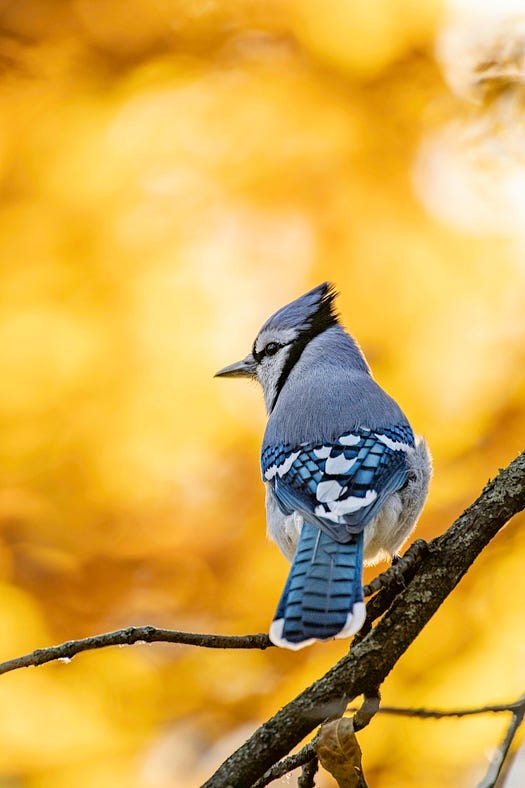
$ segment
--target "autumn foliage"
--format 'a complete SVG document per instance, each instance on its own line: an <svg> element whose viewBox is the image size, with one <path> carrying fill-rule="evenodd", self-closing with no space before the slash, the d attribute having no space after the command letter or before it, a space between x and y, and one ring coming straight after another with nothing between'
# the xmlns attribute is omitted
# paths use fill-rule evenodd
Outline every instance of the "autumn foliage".
<svg viewBox="0 0 525 788"><path fill-rule="evenodd" d="M436 474L417 535L429 538L443 531L497 471L521 450L525 425L525 286L522 154L513 124L520 112L519 53L490 49L489 91L474 66L455 84L454 58L442 32L451 23L438 3L410 0L351 3L315 0L213 0L201 3L176 0L31 0L3 4L0 43L0 300L0 660L71 638L137 624L236 634L266 631L288 568L266 537L258 452L265 419L262 398L254 385L212 381L214 371L246 354L264 317L323 279L336 282L344 324L359 339L380 383L395 396L433 451ZM206 652L162 644L107 650L0 677L0 784L44 788L180 788L199 784L263 720L336 661L348 646L339 641L296 652ZM471 706L517 698L525 685L523 622L525 529L510 525L493 543L401 661L382 689L389 705ZM475 784L505 723L497 718L432 721L380 717L358 737L370 788Z"/></svg>

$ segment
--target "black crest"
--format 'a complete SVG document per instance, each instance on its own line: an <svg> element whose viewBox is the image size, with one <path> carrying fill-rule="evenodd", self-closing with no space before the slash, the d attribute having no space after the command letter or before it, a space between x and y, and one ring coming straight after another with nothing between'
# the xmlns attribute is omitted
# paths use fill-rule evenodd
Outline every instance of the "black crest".
<svg viewBox="0 0 525 788"><path fill-rule="evenodd" d="M299 334L291 345L290 350L277 384L275 396L270 410L273 410L278 397L291 371L301 356L305 348L313 338L339 323L335 303L337 292L333 283L325 282L285 307L276 314L285 318L289 321L295 315L297 319L294 327L299 327Z"/></svg>

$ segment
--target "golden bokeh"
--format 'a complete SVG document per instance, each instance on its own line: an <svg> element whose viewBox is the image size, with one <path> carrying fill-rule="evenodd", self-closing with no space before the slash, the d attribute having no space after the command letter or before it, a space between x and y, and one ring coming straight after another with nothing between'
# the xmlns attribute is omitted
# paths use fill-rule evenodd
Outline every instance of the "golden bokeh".
<svg viewBox="0 0 525 788"><path fill-rule="evenodd" d="M7 659L40 647L129 625L150 624L194 631L240 634L267 630L288 567L265 537L264 498L257 456L266 415L256 386L212 379L215 370L245 355L262 321L275 309L327 278L336 283L344 323L360 341L380 383L401 403L418 432L426 435L434 456L435 477L417 535L430 537L443 531L492 477L522 449L525 424L525 284L522 153L515 125L524 96L487 98L476 82L475 103L448 78L455 68L436 42L450 20L440 3L391 0L357 3L315 0L182 2L178 0L29 0L3 4L0 44L0 382L0 659ZM35 788L183 788L199 784L261 722L343 656L348 644L336 641L299 652L220 652L161 644L80 654L72 662L19 671L0 678L0 785ZM388 705L453 707L510 701L523 693L525 666L523 627L525 532L514 522L498 536L384 683L383 698ZM481 778L505 727L502 717L436 721L379 717L360 735L365 773L371 787L471 785Z"/></svg>

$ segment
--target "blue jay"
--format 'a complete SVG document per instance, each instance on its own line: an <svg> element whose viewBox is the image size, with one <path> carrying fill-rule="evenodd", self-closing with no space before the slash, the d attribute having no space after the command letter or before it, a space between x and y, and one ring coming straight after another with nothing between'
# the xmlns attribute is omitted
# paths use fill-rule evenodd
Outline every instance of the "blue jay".
<svg viewBox="0 0 525 788"><path fill-rule="evenodd" d="M423 438L416 439L408 420L394 400L375 382L360 347L339 322L334 303L336 293L331 283L324 283L277 311L263 326L248 357L219 371L216 376L254 378L262 385L268 416L261 454L262 475L266 486L266 507L268 534L292 565L268 636L276 646L297 650L317 640L348 637L360 629L366 616L362 583L363 562L372 564L383 558L391 559L413 529L426 499L431 472L431 459Z"/></svg>

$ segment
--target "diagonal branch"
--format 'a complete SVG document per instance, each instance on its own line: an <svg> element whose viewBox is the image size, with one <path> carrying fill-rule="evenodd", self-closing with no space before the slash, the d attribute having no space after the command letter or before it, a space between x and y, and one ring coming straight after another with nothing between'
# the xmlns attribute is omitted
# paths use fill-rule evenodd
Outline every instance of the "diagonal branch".
<svg viewBox="0 0 525 788"><path fill-rule="evenodd" d="M510 729L513 737L519 725L515 725L515 718L525 714L525 694L516 700L505 704L494 704L471 708L445 710L383 706L379 708L373 707L370 716L377 714L375 713L426 719L461 718L470 716L494 713L513 713ZM315 760L317 735L298 752L285 758L274 765L269 769L253 784L252 788L261 788L287 774L300 766L307 766ZM346 712L363 712L363 706L359 709L354 707L347 707ZM357 731L356 718L354 715L354 727ZM365 725L359 725L360 730ZM367 703L366 697L363 705ZM506 742L509 735L507 732ZM508 752L508 745L505 751Z"/></svg>
<svg viewBox="0 0 525 788"><path fill-rule="evenodd" d="M388 611L373 630L363 639L324 676L302 692L262 726L234 753L226 760L205 784L206 788L221 788L252 785L263 773L284 756L318 725L328 717L342 714L348 702L360 694L377 689L402 655L468 570L478 555L510 518L525 508L525 451L485 487L478 498L445 533L430 543L428 554L422 558L409 585L396 597Z"/></svg>

